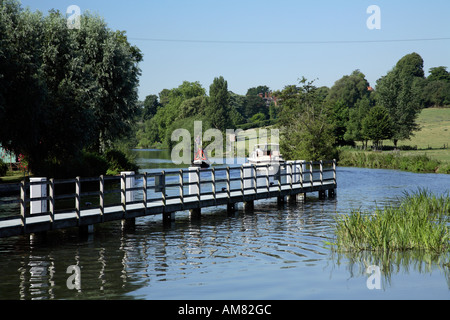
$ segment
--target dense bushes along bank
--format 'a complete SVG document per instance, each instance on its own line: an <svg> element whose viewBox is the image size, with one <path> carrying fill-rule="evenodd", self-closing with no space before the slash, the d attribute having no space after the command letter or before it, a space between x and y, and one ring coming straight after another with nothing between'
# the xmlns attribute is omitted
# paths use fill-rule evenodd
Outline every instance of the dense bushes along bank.
<svg viewBox="0 0 450 320"><path fill-rule="evenodd" d="M403 155L398 152L382 152L384 153L372 152L356 151L341 149L339 152L339 166L348 166L384 169L393 169L413 172L418 173L437 173L450 174L450 163L440 163L442 162L430 158L426 155Z"/></svg>

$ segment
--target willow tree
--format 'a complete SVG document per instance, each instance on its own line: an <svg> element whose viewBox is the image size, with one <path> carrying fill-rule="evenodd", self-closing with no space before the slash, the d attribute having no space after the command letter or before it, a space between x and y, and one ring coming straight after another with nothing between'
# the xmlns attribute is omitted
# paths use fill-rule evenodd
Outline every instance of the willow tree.
<svg viewBox="0 0 450 320"><path fill-rule="evenodd" d="M29 162L31 170L36 174L51 174L50 170L56 166L72 166L75 160L80 158L82 151L88 149L99 151L99 146L104 151L108 143L126 133L137 106L137 89L139 72L138 63L143 59L138 49L127 43L125 33L109 29L103 19L97 16L85 14L81 17L80 29L68 29L66 17L54 9L45 16L41 13L23 9L16 0L2 0L0 4L0 143L17 154L23 154Z"/></svg>

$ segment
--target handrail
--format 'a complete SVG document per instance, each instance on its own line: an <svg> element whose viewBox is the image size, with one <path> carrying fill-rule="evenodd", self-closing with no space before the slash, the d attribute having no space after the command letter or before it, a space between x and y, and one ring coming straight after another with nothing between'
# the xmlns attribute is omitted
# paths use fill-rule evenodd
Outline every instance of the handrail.
<svg viewBox="0 0 450 320"><path fill-rule="evenodd" d="M275 190L279 192L286 189L292 190L299 187L314 186L316 182L322 184L332 182L336 186L336 160L325 160L323 161L289 161L280 165L278 170L271 172L269 165L250 165L215 167L204 169L192 168L122 175L118 176L78 177L71 179L50 179L36 182L24 181L18 184L20 195L19 199L0 200L0 205L11 204L19 204L22 227L26 227L27 218L48 215L52 224L59 213L75 212L78 222L81 217L82 205L80 200L84 197L94 197L98 200L98 204L89 208L94 209L99 209L102 221L105 213L105 208L122 205L123 217L127 217L127 205L141 203L146 211L149 203L161 200L164 206L169 200L178 199L183 205L188 197L196 197L197 201L201 201L203 196L212 196L216 202L218 195L226 195L229 199L232 193L240 191L242 196L251 191L255 194L264 190L268 195ZM30 213L29 206L31 202L48 202L48 210L35 214ZM74 207L56 210L56 200L74 199ZM31 187L44 187L49 190L43 196L31 198ZM75 192L61 194L56 192L58 187L63 184L74 185ZM120 194L120 201L112 203L106 203L106 195ZM94 183L98 182L98 189L84 191L84 183ZM127 179L140 180L140 184L127 186ZM107 190L106 183L112 181L119 183L118 187L114 184ZM18 216L12 216L0 217L0 221L6 221ZM142 194L142 199L135 200L134 195L138 193ZM197 177L190 182L191 175Z"/></svg>

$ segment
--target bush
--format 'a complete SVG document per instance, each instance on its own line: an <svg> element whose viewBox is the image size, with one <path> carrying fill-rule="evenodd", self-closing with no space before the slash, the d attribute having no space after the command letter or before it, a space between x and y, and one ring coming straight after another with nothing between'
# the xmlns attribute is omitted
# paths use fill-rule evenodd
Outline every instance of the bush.
<svg viewBox="0 0 450 320"><path fill-rule="evenodd" d="M8 168L7 164L4 163L2 159L0 159L0 176L5 176L8 170Z"/></svg>
<svg viewBox="0 0 450 320"><path fill-rule="evenodd" d="M81 168L78 170L81 172L76 175L78 176L93 177L103 175L107 173L108 168L109 164L106 158L96 153L90 152L84 152L81 161Z"/></svg>
<svg viewBox="0 0 450 320"><path fill-rule="evenodd" d="M339 152L339 166L351 166L373 168L395 169L413 172L423 173L428 172L436 172L441 165L439 161L430 158L426 155L402 155L399 153L392 152L386 153L360 152L354 152L341 149ZM444 167L442 171L446 170Z"/></svg>
<svg viewBox="0 0 450 320"><path fill-rule="evenodd" d="M106 153L105 157L108 165L107 172L108 175L116 175L123 171L133 171L138 172L138 167L132 160L128 158L124 152L117 150L111 150Z"/></svg>

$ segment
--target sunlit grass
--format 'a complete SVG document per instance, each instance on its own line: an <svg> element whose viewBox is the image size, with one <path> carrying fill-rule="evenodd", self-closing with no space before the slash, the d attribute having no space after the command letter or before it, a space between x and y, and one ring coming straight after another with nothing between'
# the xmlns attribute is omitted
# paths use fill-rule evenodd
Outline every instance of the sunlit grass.
<svg viewBox="0 0 450 320"><path fill-rule="evenodd" d="M330 244L338 251L403 251L416 249L437 252L444 252L449 250L450 246L449 221L450 209L450 199L449 195L441 196L436 196L423 189L414 194L405 194L399 207L387 207L383 209L377 209L372 213L366 213L356 209L347 215L340 215L336 217L335 232L336 237L335 242Z"/></svg>

